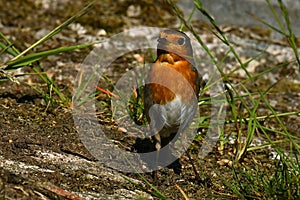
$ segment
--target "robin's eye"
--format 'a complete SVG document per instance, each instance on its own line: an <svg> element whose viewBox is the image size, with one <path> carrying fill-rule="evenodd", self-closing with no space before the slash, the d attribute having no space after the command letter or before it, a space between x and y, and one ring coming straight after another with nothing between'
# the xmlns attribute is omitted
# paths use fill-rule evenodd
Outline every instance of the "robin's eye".
<svg viewBox="0 0 300 200"><path fill-rule="evenodd" d="M183 38L179 38L177 41L177 42L179 45L183 45L185 43L185 39Z"/></svg>

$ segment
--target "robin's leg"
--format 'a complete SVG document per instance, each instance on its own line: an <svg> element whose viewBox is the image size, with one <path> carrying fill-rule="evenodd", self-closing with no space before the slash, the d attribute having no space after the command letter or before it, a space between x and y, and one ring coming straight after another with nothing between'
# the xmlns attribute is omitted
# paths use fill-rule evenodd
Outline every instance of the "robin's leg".
<svg viewBox="0 0 300 200"><path fill-rule="evenodd" d="M156 150L156 154L155 167L158 166L159 160L159 153L161 152L159 152L161 148L161 138L158 131L156 131L154 135L155 145ZM154 173L152 174L154 182L157 183L158 178L157 175L157 170L152 172Z"/></svg>
<svg viewBox="0 0 300 200"><path fill-rule="evenodd" d="M158 152L161 148L161 138L158 131L154 134L155 143L156 141L155 147L157 151Z"/></svg>

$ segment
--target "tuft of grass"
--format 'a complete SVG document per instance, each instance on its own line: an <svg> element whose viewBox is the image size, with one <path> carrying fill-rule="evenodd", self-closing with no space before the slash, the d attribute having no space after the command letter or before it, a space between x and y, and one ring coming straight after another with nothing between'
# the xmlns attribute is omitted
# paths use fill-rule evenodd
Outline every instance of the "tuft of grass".
<svg viewBox="0 0 300 200"><path fill-rule="evenodd" d="M295 63L299 66L299 58L295 38L289 18L288 10L284 5L282 1L278 0L278 4L284 17L284 22L281 21L272 4L267 0L266 2L273 14L279 26L279 29L253 15L255 19L261 22L269 28L283 35L294 52L295 60L269 67L263 71L258 73L250 73L247 68L250 63L260 57L260 54L243 62L232 43L203 5L200 0L194 0L194 5L197 11L201 13L210 23L209 31L224 44L228 47L228 51L220 62L209 49L198 34L194 30L193 26L189 23L191 16L186 21L177 7L171 0L167 0L184 27L191 32L208 55L218 70L222 77L221 81L226 82L225 91L227 102L229 106L229 113L225 123L230 123L235 125L235 130L237 134L234 151L235 153L234 163L235 163L232 173L233 179L223 178L223 182L237 197L256 199L264 198L268 199L274 197L278 199L285 197L289 199L299 198L300 191L298 182L299 180L300 166L297 159L300 152L300 137L290 133L284 123L282 117L287 116L300 116L300 110L285 112L278 112L271 106L267 96L270 92L279 82L272 85L265 89L261 89L256 85L255 80L289 63ZM263 171L257 163L256 168L244 170L239 164L248 153L250 151L255 151L272 146L280 158L269 170ZM233 55L236 60L238 67L226 74L222 69L222 65L229 53ZM239 83L234 85L230 82L234 72L241 69L245 72L246 78ZM266 139L268 143L260 146L250 147L257 133L262 134ZM276 124L280 127L277 131L261 123L264 120L274 118ZM227 144L224 131L219 129L220 145L222 151ZM263 104L271 114L263 116L257 114L258 110ZM287 156L286 150L281 146L285 143L289 143L291 149L295 156ZM277 135L281 139L276 140L270 137L270 131L273 135ZM201 122L200 127L206 126L207 129L209 124ZM250 91L249 85L254 88L257 88L255 92ZM206 87L210 88L209 83ZM221 178L223 173L220 173Z"/></svg>
<svg viewBox="0 0 300 200"><path fill-rule="evenodd" d="M54 36L59 33L69 25L77 20L88 12L94 4L95 0L93 0L86 6L81 10L69 19L54 29L49 33L26 49L22 51L16 48L11 41L0 32L0 38L4 41L2 42L0 41L1 54L6 53L11 55L14 57L6 63L0 63L0 81L4 81L9 80L15 83L19 84L18 77L29 75L27 74L15 74L17 69L22 68L26 66L30 66L34 74L38 76L41 80L47 84L48 90L49 91L45 92L31 84L25 83L27 85L32 88L38 93L43 96L44 99L47 103L47 105L57 102L53 97L53 92L57 95L61 103L65 104L69 104L70 99L64 94L48 75L39 61L44 58L49 56L76 50L89 47L96 43L90 43L72 46L64 47L57 48L39 52L34 52L34 48L41 45L45 42L49 40Z"/></svg>
<svg viewBox="0 0 300 200"><path fill-rule="evenodd" d="M253 167L243 165L238 168L232 168L233 177L232 182L224 181L228 188L231 188L237 196L241 198L262 199L298 199L300 196L299 183L298 185L299 180L298 176L293 175L295 171L291 171L291 168L280 158L272 165L270 170L267 165L260 163Z"/></svg>
<svg viewBox="0 0 300 200"><path fill-rule="evenodd" d="M292 28L291 22L290 22L288 10L281 0L278 0L279 8L280 6L281 13L284 17L284 22L281 20L273 5L270 1L271 0L265 0L277 23L279 27L279 28L276 27L270 24L251 13L249 13L254 19L260 22L274 31L282 35L286 40L288 44L292 49L294 53L299 69L300 69L300 62L297 45L296 42L296 38Z"/></svg>

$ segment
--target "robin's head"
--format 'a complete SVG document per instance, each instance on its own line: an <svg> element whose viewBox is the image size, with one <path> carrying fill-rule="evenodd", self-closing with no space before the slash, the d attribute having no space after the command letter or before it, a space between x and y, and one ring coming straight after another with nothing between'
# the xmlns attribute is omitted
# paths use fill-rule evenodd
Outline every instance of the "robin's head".
<svg viewBox="0 0 300 200"><path fill-rule="evenodd" d="M193 53L193 52L191 44L190 39L185 33L175 30L165 30L160 33L159 39L158 37L157 56L159 56L165 53L173 53L188 60L192 59Z"/></svg>

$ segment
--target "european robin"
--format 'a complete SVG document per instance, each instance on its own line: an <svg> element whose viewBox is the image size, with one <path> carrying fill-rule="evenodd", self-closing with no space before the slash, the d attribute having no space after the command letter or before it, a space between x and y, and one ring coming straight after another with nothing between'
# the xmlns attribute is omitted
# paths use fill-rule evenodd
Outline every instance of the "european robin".
<svg viewBox="0 0 300 200"><path fill-rule="evenodd" d="M150 126L151 135L154 138L156 150L158 151L169 143L176 135L177 138L177 133L181 134L190 124L198 107L198 96L200 88L201 77L196 69L193 55L193 51L190 39L186 34L180 31L172 30L165 30L160 33L158 40L157 53L157 59L151 67L147 79L144 91L144 99L145 113Z"/></svg>

